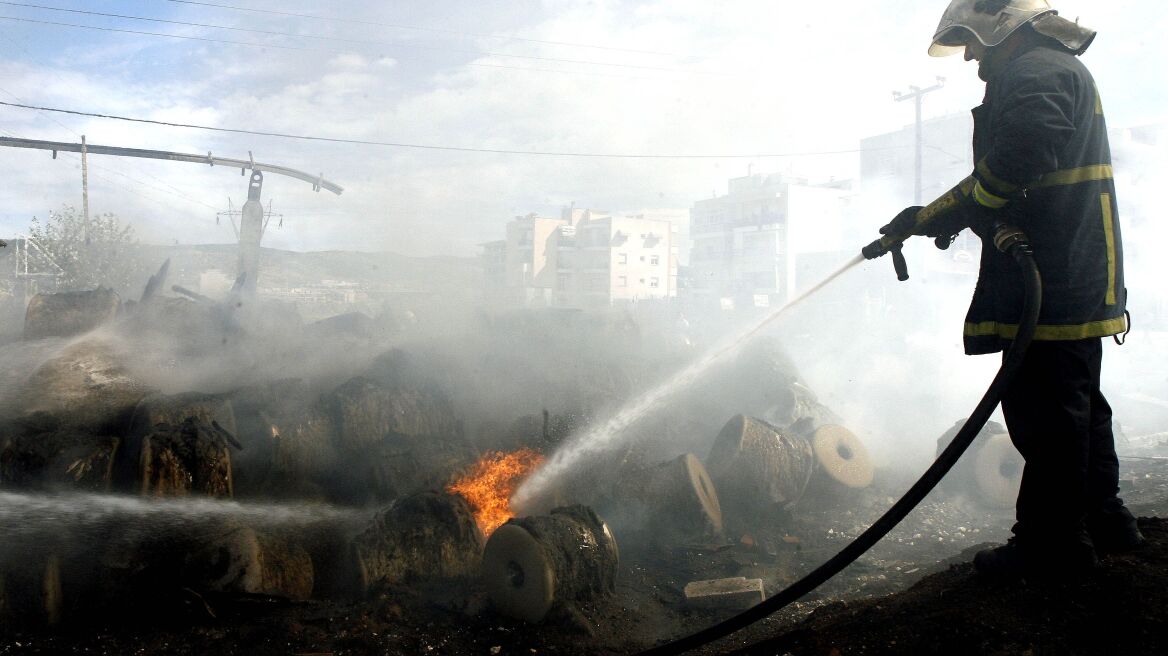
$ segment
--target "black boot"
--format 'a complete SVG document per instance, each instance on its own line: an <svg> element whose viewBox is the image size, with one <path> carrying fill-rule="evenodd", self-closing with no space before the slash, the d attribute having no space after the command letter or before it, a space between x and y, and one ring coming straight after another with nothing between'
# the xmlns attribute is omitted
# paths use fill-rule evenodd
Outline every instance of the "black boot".
<svg viewBox="0 0 1168 656"><path fill-rule="evenodd" d="M1029 577L1047 579L1072 577L1087 573L1098 565L1098 560L1090 543L1083 540L1064 541L1060 544L1048 544L1041 547L1031 545L1012 537L1007 544L995 548L979 551L974 558L975 571L988 578L1015 579Z"/></svg>
<svg viewBox="0 0 1168 656"><path fill-rule="evenodd" d="M1144 537L1138 528L1136 520L1127 508L1121 505L1116 509L1110 509L1093 513L1087 518L1087 527L1096 550L1099 554L1104 555L1125 552L1141 547L1146 541Z"/></svg>

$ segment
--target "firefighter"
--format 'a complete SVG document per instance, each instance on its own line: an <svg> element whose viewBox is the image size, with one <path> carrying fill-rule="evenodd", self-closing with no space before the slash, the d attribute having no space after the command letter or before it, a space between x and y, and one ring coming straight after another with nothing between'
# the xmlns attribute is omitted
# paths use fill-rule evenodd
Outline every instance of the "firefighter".
<svg viewBox="0 0 1168 656"><path fill-rule="evenodd" d="M1013 260L993 247L989 226L1001 221L1016 226L1028 234L1043 281L1043 301L1035 339L1001 403L1009 434L1025 461L1012 538L1006 545L977 553L974 563L980 573L1007 577L1084 571L1097 564L1097 555L1135 548L1144 542L1135 521L1118 496L1118 461L1114 446L1111 409L1099 388L1103 338L1120 338L1128 329L1119 222L1108 140L1100 96L1092 76L1080 60L1096 33L1060 17L1046 0L953 0L943 15L928 52L935 57L964 52L966 61L977 60L979 77L987 84L983 104L973 110L975 172L926 208L908 207L880 230L885 234L927 234L944 249L959 230L969 227L983 239L980 272L964 328L964 348L969 355L1003 352L1016 334L1022 307L1022 290Z"/></svg>

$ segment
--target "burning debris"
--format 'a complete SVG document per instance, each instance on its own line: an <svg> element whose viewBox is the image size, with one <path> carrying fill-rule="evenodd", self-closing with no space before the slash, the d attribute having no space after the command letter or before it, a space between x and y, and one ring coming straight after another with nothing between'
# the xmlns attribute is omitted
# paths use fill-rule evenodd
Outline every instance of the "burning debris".
<svg viewBox="0 0 1168 656"><path fill-rule="evenodd" d="M543 455L531 449L521 449L512 453L492 452L488 453L446 488L448 492L465 498L474 511L475 521L484 535L489 536L499 527L514 516L510 503L511 498L520 483L544 461Z"/></svg>

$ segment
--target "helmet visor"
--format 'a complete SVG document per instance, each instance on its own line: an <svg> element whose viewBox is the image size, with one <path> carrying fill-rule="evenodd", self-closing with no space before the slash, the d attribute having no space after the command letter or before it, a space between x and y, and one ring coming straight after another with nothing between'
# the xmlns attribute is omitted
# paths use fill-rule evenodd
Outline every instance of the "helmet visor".
<svg viewBox="0 0 1168 656"><path fill-rule="evenodd" d="M935 57L943 57L961 53L965 50L966 44L970 38L977 38L969 29L962 26L953 26L939 32L934 38L929 48L929 55Z"/></svg>

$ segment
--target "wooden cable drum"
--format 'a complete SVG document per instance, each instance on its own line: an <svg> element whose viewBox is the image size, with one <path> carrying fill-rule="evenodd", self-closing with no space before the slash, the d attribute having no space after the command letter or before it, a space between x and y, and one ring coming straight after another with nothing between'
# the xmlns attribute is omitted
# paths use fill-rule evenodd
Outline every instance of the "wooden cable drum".
<svg viewBox="0 0 1168 656"><path fill-rule="evenodd" d="M644 501L650 509L650 523L658 534L666 533L686 538L715 537L721 535L723 530L722 512L715 486L705 467L695 455L688 453L651 468L646 472L647 485L643 491Z"/></svg>
<svg viewBox="0 0 1168 656"><path fill-rule="evenodd" d="M724 510L749 514L765 513L777 506L783 510L798 501L802 496L814 470L814 457L810 443L806 440L784 431L762 420L739 414L731 419L723 428L715 440L706 464L713 482L717 487Z"/></svg>
<svg viewBox="0 0 1168 656"><path fill-rule="evenodd" d="M482 534L475 521L472 509L463 497L434 491L425 491L396 500L379 513L351 543L351 553L355 563L358 588L365 593L373 592L377 587L411 583L420 580L450 580L469 577L475 573L483 547Z"/></svg>
<svg viewBox="0 0 1168 656"><path fill-rule="evenodd" d="M811 438L811 444L820 473L834 483L848 489L861 489L873 484L874 469L867 449L851 431L841 425L827 424L816 429Z"/></svg>
<svg viewBox="0 0 1168 656"><path fill-rule="evenodd" d="M495 531L487 541L483 554L482 573L488 594L495 608L502 614L529 622L540 622L554 606L597 598L614 593L619 554L615 540L602 519L586 506L576 505L554 509L549 515L512 519Z"/></svg>
<svg viewBox="0 0 1168 656"><path fill-rule="evenodd" d="M990 436L976 454L974 469L979 499L987 505L999 508L1008 508L1014 505L1019 491L1024 464L1024 460L1013 445L1008 434L1003 433Z"/></svg>

